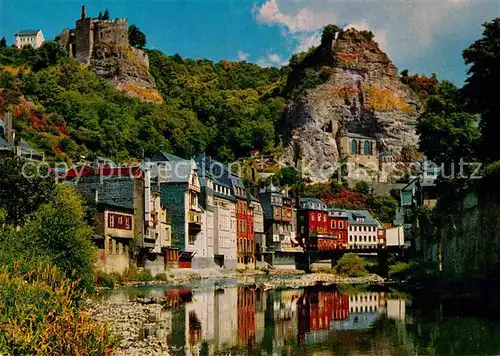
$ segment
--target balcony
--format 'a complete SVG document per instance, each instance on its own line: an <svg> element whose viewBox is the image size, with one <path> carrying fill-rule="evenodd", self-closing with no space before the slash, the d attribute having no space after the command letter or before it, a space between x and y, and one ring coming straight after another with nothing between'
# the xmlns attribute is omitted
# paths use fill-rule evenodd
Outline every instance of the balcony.
<svg viewBox="0 0 500 356"><path fill-rule="evenodd" d="M188 215L188 222L191 224L197 224L201 225L202 223L202 214L197 212L191 211L190 211Z"/></svg>

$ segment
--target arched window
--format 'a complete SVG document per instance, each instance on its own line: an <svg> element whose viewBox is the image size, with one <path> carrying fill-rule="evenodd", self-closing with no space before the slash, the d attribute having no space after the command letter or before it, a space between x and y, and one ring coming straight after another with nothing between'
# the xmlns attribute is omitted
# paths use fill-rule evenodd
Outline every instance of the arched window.
<svg viewBox="0 0 500 356"><path fill-rule="evenodd" d="M364 143L364 154L367 155L371 155L371 144L367 139Z"/></svg>
<svg viewBox="0 0 500 356"><path fill-rule="evenodd" d="M351 143L351 154L358 154L358 147L357 142L356 140L352 140Z"/></svg>

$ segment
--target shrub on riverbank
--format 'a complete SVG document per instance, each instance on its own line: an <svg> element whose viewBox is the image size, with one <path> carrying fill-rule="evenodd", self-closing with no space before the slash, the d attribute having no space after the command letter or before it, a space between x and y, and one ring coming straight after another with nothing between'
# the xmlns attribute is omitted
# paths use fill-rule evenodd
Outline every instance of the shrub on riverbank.
<svg viewBox="0 0 500 356"><path fill-rule="evenodd" d="M10 266L5 266L0 268L0 354L7 354L86 355L110 355L117 342L104 325L95 321L92 316L81 309L83 294L79 291L78 282L69 280L57 268L46 265L38 267L26 274L21 272L23 268L17 263Z"/></svg>
<svg viewBox="0 0 500 356"><path fill-rule="evenodd" d="M337 265L337 272L342 275L346 275L350 277L358 277L367 276L368 272L365 267L365 262L363 258L355 254L346 254L338 260Z"/></svg>
<svg viewBox="0 0 500 356"><path fill-rule="evenodd" d="M96 279L95 277L96 285L99 286L104 287L112 289L114 288L116 281L116 277L114 274L110 274L100 271L99 270L96 274Z"/></svg>

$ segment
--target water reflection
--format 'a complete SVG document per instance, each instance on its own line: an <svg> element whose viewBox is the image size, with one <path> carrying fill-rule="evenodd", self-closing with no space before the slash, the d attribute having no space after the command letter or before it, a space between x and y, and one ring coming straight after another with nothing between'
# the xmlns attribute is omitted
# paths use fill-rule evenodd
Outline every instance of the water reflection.
<svg viewBox="0 0 500 356"><path fill-rule="evenodd" d="M263 291L258 288L224 288L204 287L206 288L152 289L148 291L149 296L165 295L168 300L167 307L145 325L142 337L153 335L168 344L172 355L226 355L231 354L274 355L362 355L469 354L498 354L500 350L500 339L488 335L500 335L500 322L450 313L445 315L442 308L435 308L429 313L415 307L406 299L384 291L340 291L334 288L318 287L290 290Z"/></svg>

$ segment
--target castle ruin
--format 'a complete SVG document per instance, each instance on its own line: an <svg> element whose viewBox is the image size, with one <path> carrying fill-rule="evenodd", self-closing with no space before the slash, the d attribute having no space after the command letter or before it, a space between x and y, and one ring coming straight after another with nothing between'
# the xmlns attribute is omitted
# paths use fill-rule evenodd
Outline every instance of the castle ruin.
<svg viewBox="0 0 500 356"><path fill-rule="evenodd" d="M86 7L84 4L81 11L81 17L76 22L75 29L65 29L56 37L56 41L60 43L68 52L75 59L81 64L86 66L97 75L109 80L121 90L147 101L161 102L162 98L156 90L156 83L149 71L149 58L145 51L130 46L128 35L128 19L104 20L100 18L87 17Z"/></svg>
<svg viewBox="0 0 500 356"><path fill-rule="evenodd" d="M85 4L82 8L81 18L76 21L75 29L65 29L56 39L61 45L67 49L68 53L82 64L89 65L93 54L94 47L100 44L106 44L125 48L129 48L128 31L128 19L104 20L88 17Z"/></svg>

